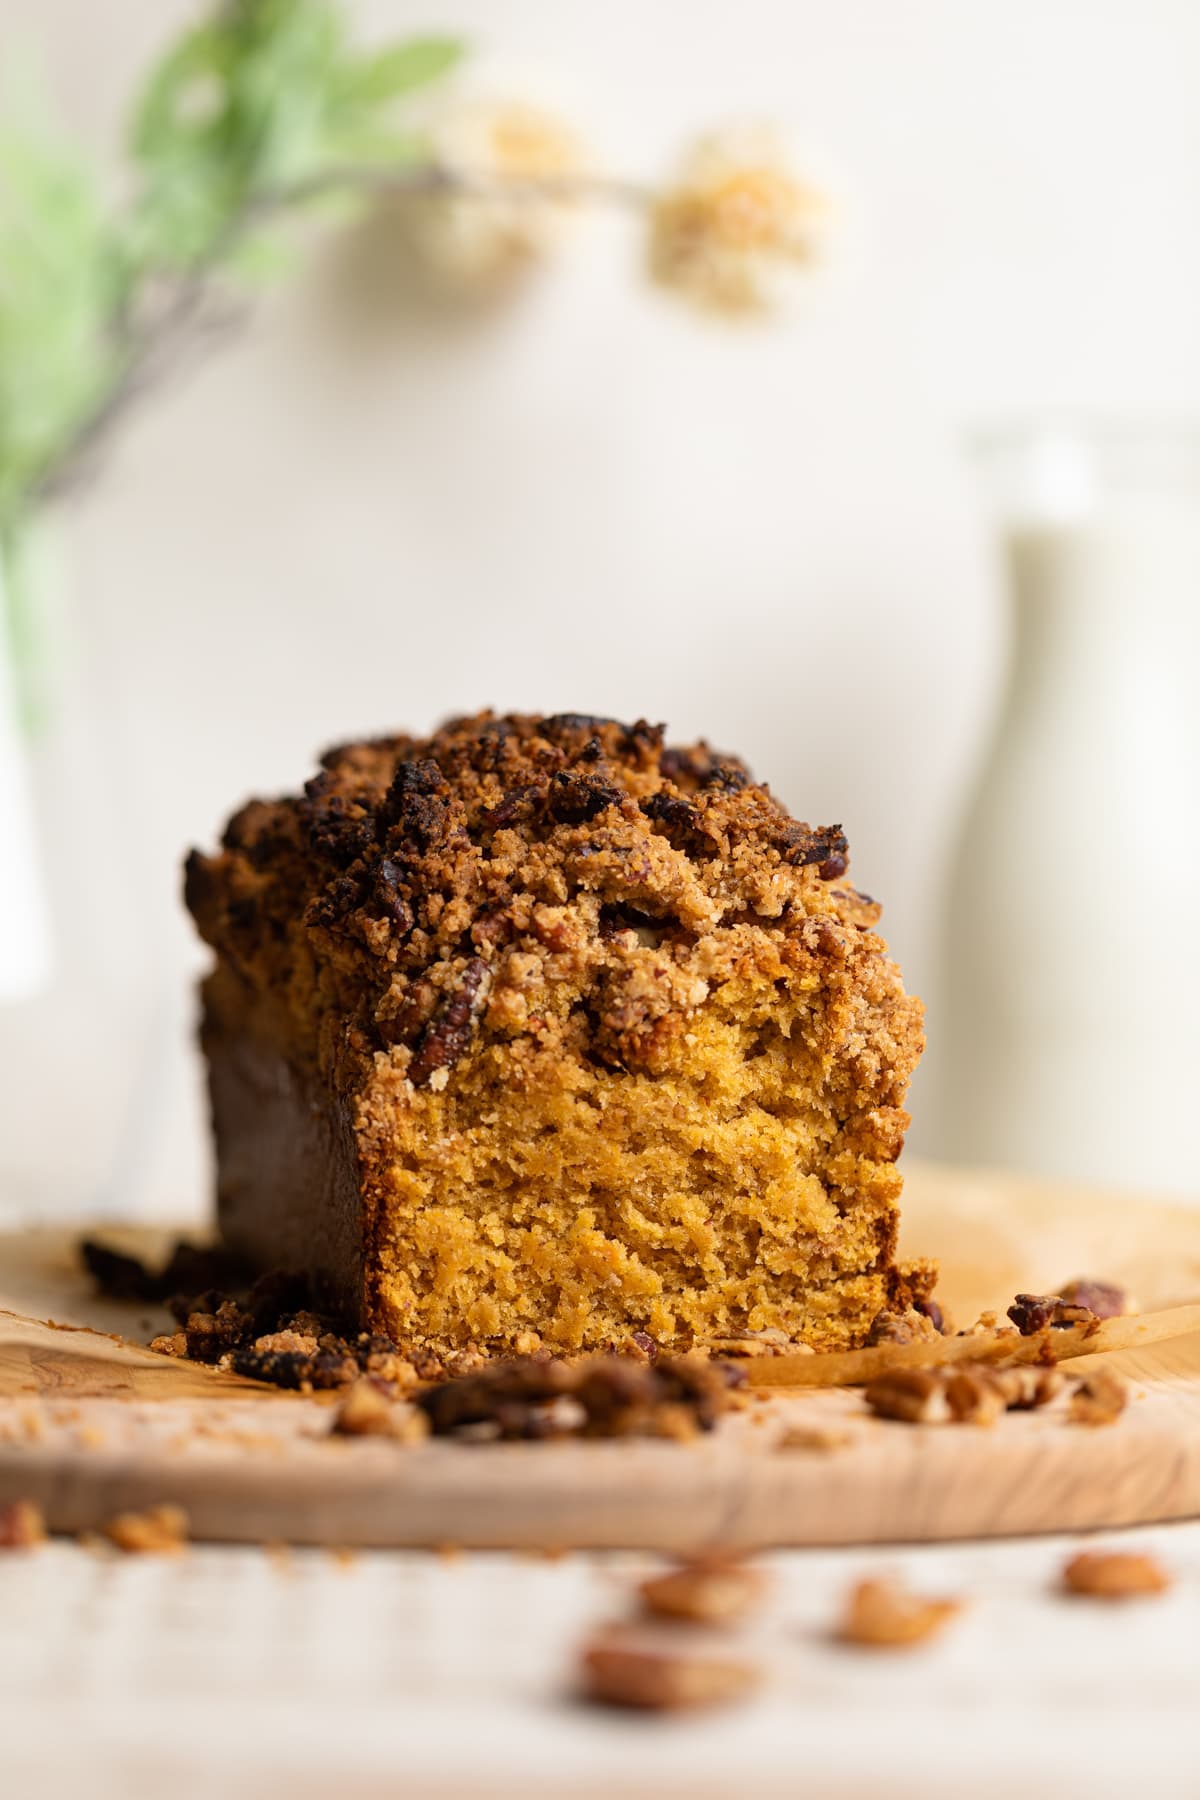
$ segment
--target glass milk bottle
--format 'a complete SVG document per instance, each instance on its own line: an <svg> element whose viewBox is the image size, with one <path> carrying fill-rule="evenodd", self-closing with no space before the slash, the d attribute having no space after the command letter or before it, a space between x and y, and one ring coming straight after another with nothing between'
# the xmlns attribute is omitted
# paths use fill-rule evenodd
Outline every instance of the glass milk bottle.
<svg viewBox="0 0 1200 1800"><path fill-rule="evenodd" d="M959 1160L1200 1198L1200 436L1181 430L1016 432L985 441L978 449L994 497L1011 606L1011 661L993 741L967 814L948 888L944 1016L930 1023L941 1039L947 1151Z"/></svg>

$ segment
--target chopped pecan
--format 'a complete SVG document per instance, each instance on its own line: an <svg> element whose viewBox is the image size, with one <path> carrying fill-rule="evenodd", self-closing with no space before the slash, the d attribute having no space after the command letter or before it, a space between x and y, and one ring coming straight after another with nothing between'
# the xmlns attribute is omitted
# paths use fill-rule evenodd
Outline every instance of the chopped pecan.
<svg viewBox="0 0 1200 1800"><path fill-rule="evenodd" d="M710 1428L728 1401L729 1380L721 1365L699 1358L661 1358L654 1364L615 1355L598 1355L572 1365L538 1355L491 1363L474 1373L447 1380L419 1395L418 1403L428 1414L434 1434L443 1435L486 1426L495 1437L521 1438L580 1434L593 1437L648 1435L682 1437Z"/></svg>
<svg viewBox="0 0 1200 1800"><path fill-rule="evenodd" d="M45 1520L41 1508L30 1499L17 1499L0 1507L0 1550L20 1549L33 1547L43 1542L46 1536Z"/></svg>
<svg viewBox="0 0 1200 1800"><path fill-rule="evenodd" d="M1049 1327L1062 1328L1076 1324L1096 1324L1099 1317L1086 1305L1068 1300L1063 1295L1032 1295L1023 1293L1017 1295L1007 1310L1008 1316L1017 1327L1022 1336L1030 1336Z"/></svg>
<svg viewBox="0 0 1200 1800"><path fill-rule="evenodd" d="M936 1636L961 1609L962 1602L947 1598L928 1598L916 1595L892 1577L861 1580L851 1589L837 1634L843 1642L877 1648L906 1648Z"/></svg>
<svg viewBox="0 0 1200 1800"><path fill-rule="evenodd" d="M1007 1310L1007 1315L1017 1327L1022 1336L1033 1335L1049 1326L1053 1321L1056 1310L1060 1304L1060 1297L1056 1295L1034 1295L1019 1292Z"/></svg>
<svg viewBox="0 0 1200 1800"><path fill-rule="evenodd" d="M885 1309L876 1314L864 1342L869 1347L885 1343L902 1344L940 1336L939 1328L927 1313L912 1307L903 1312Z"/></svg>
<svg viewBox="0 0 1200 1800"><path fill-rule="evenodd" d="M794 821L784 816L781 820L774 839L783 861L794 866L821 865L834 858L843 859L848 856L848 843L840 825L816 828L800 821Z"/></svg>
<svg viewBox="0 0 1200 1800"><path fill-rule="evenodd" d="M1083 1308L1098 1318L1122 1317L1132 1309L1128 1291L1114 1283L1078 1277L1062 1287L1060 1297L1064 1304Z"/></svg>
<svg viewBox="0 0 1200 1800"><path fill-rule="evenodd" d="M450 1435L475 1426L494 1426L501 1437L520 1438L559 1435L563 1426L548 1413L548 1405L572 1393L576 1378L575 1371L562 1361L530 1358L504 1359L475 1374L445 1380L421 1393L416 1401L428 1417L434 1435Z"/></svg>
<svg viewBox="0 0 1200 1800"><path fill-rule="evenodd" d="M1026 1367L998 1368L986 1363L960 1363L941 1369L891 1371L868 1385L865 1391L866 1404L879 1416L911 1423L991 1423L1007 1410L1028 1410L1048 1404L1063 1390L1062 1376L1055 1367Z"/></svg>
<svg viewBox="0 0 1200 1800"><path fill-rule="evenodd" d="M728 1403L729 1377L720 1365L701 1357L661 1357L652 1365L638 1363L626 1358L601 1356L577 1365L574 1395L585 1412L584 1435L598 1437L645 1435L683 1438L711 1429Z"/></svg>
<svg viewBox="0 0 1200 1800"><path fill-rule="evenodd" d="M178 1505L163 1503L143 1510L118 1513L104 1528L104 1535L118 1548L129 1553L177 1553L187 1541L189 1524L186 1512Z"/></svg>
<svg viewBox="0 0 1200 1800"><path fill-rule="evenodd" d="M614 1629L594 1638L584 1648L580 1662L585 1697L602 1704L654 1711L669 1711L703 1707L741 1699L757 1686L762 1676L759 1666L749 1658L698 1646L691 1637L674 1639L669 1643L643 1637L635 1631Z"/></svg>
<svg viewBox="0 0 1200 1800"><path fill-rule="evenodd" d="M994 1423L1006 1410L1005 1395L989 1368L967 1366L955 1367L943 1377L944 1392L951 1419L956 1422L986 1425Z"/></svg>
<svg viewBox="0 0 1200 1800"><path fill-rule="evenodd" d="M548 795L548 810L557 823L573 825L589 822L610 807L619 806L625 798L624 791L599 775L574 771L559 771L551 777Z"/></svg>
<svg viewBox="0 0 1200 1800"><path fill-rule="evenodd" d="M642 1583L639 1592L643 1606L650 1614L707 1624L726 1623L751 1611L761 1600L766 1590L766 1582L762 1572L736 1560L717 1558L697 1558Z"/></svg>
<svg viewBox="0 0 1200 1800"><path fill-rule="evenodd" d="M1128 1398L1128 1390L1124 1381L1113 1371L1102 1366L1081 1379L1070 1400L1069 1415L1073 1423L1089 1426L1101 1426L1113 1423L1125 1409Z"/></svg>
<svg viewBox="0 0 1200 1800"><path fill-rule="evenodd" d="M437 1085L436 1078L441 1071L449 1071L463 1056L471 1040L476 1020L486 997L485 983L489 967L480 956L474 956L468 960L456 989L430 1022L421 1038L408 1069L408 1075L414 1086Z"/></svg>
<svg viewBox="0 0 1200 1800"><path fill-rule="evenodd" d="M429 1433L428 1415L414 1407L392 1403L369 1377L361 1377L348 1387L338 1406L330 1429L334 1436L380 1436L408 1444L421 1442Z"/></svg>
<svg viewBox="0 0 1200 1800"><path fill-rule="evenodd" d="M1156 1558L1146 1553L1110 1551L1089 1551L1075 1554L1062 1569L1063 1588L1070 1593L1109 1600L1118 1600L1165 1592L1171 1585L1171 1579Z"/></svg>
<svg viewBox="0 0 1200 1800"><path fill-rule="evenodd" d="M878 1416L910 1423L933 1423L945 1421L950 1415L944 1382L938 1370L900 1369L884 1374L867 1385L864 1395L868 1407Z"/></svg>
<svg viewBox="0 0 1200 1800"><path fill-rule="evenodd" d="M1018 1365L1010 1368L993 1368L988 1371L993 1382L1002 1395L1007 1410L1032 1410L1050 1403L1064 1390L1064 1376L1055 1365L1042 1366Z"/></svg>

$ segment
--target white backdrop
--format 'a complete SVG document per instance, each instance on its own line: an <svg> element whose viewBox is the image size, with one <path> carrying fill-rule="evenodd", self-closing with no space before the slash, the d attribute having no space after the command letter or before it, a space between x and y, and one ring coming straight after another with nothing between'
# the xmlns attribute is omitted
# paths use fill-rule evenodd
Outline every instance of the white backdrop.
<svg viewBox="0 0 1200 1800"><path fill-rule="evenodd" d="M655 175L696 128L748 116L775 120L833 176L844 217L840 255L778 323L735 331L699 320L646 288L626 221L590 221L532 289L489 314L435 321L387 290L368 310L353 294L354 246L323 249L304 281L262 308L251 331L145 411L66 523L73 583L103 686L102 753L119 757L154 906L172 922L164 980L172 1059L154 1165L128 1203L177 1206L200 1190L200 1116L185 1060L186 975L199 961L176 904L178 858L249 790L295 784L322 743L482 704L649 715L743 752L804 817L846 823L859 882L885 899L885 926L936 1023L936 904L944 845L995 695L1004 642L990 547L961 440L971 424L1055 408L1139 414L1200 412L1200 7L1186 0L657 0L365 0L354 8L367 35L443 26L461 30L532 96L565 108L617 171ZM192 9L176 0L0 0L0 45L39 47L52 91L81 134L110 142L122 99L152 50ZM936 1094L926 1080L917 1141L936 1149Z"/></svg>

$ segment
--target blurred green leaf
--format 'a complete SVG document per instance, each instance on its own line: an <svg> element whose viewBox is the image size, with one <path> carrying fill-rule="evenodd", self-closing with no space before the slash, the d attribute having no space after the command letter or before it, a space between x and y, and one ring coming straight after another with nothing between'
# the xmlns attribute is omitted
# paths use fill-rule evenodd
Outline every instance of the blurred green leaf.
<svg viewBox="0 0 1200 1800"><path fill-rule="evenodd" d="M86 154L43 121L0 124L0 527L14 519L120 394L149 317L162 315L173 286L214 280L258 282L288 266L286 227L296 211L335 213L328 187L346 182L347 171L411 168L429 153L402 115L405 97L448 72L463 54L457 41L432 35L363 52L351 42L345 11L332 0L226 0L169 48L149 73L132 110L128 144L132 167L131 199L113 207Z"/></svg>
<svg viewBox="0 0 1200 1800"><path fill-rule="evenodd" d="M364 60L351 74L343 91L345 97L357 102L369 104L394 99L447 74L462 59L463 47L457 39L430 37L387 48Z"/></svg>
<svg viewBox="0 0 1200 1800"><path fill-rule="evenodd" d="M100 401L123 355L113 330L122 290L120 247L99 185L83 153L40 121L0 129L0 517L11 516L26 488L35 482Z"/></svg>

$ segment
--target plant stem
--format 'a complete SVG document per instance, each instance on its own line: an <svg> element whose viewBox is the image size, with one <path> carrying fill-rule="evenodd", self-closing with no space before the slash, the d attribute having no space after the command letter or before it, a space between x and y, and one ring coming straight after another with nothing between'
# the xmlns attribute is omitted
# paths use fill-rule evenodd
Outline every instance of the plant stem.
<svg viewBox="0 0 1200 1800"><path fill-rule="evenodd" d="M632 181L590 174L507 178L432 163L398 170L352 165L333 168L287 186L254 194L216 237L201 260L186 270L142 271L140 287L160 286L165 293L152 318L139 321L137 295L125 296L110 325L114 343L125 349L111 386L54 462L30 488L27 503L32 508L55 501L76 487L93 466L115 426L147 392L169 372L178 349L195 332L222 268L249 232L266 219L282 215L334 194L462 196L471 199L600 203L641 212L653 204L653 190Z"/></svg>

